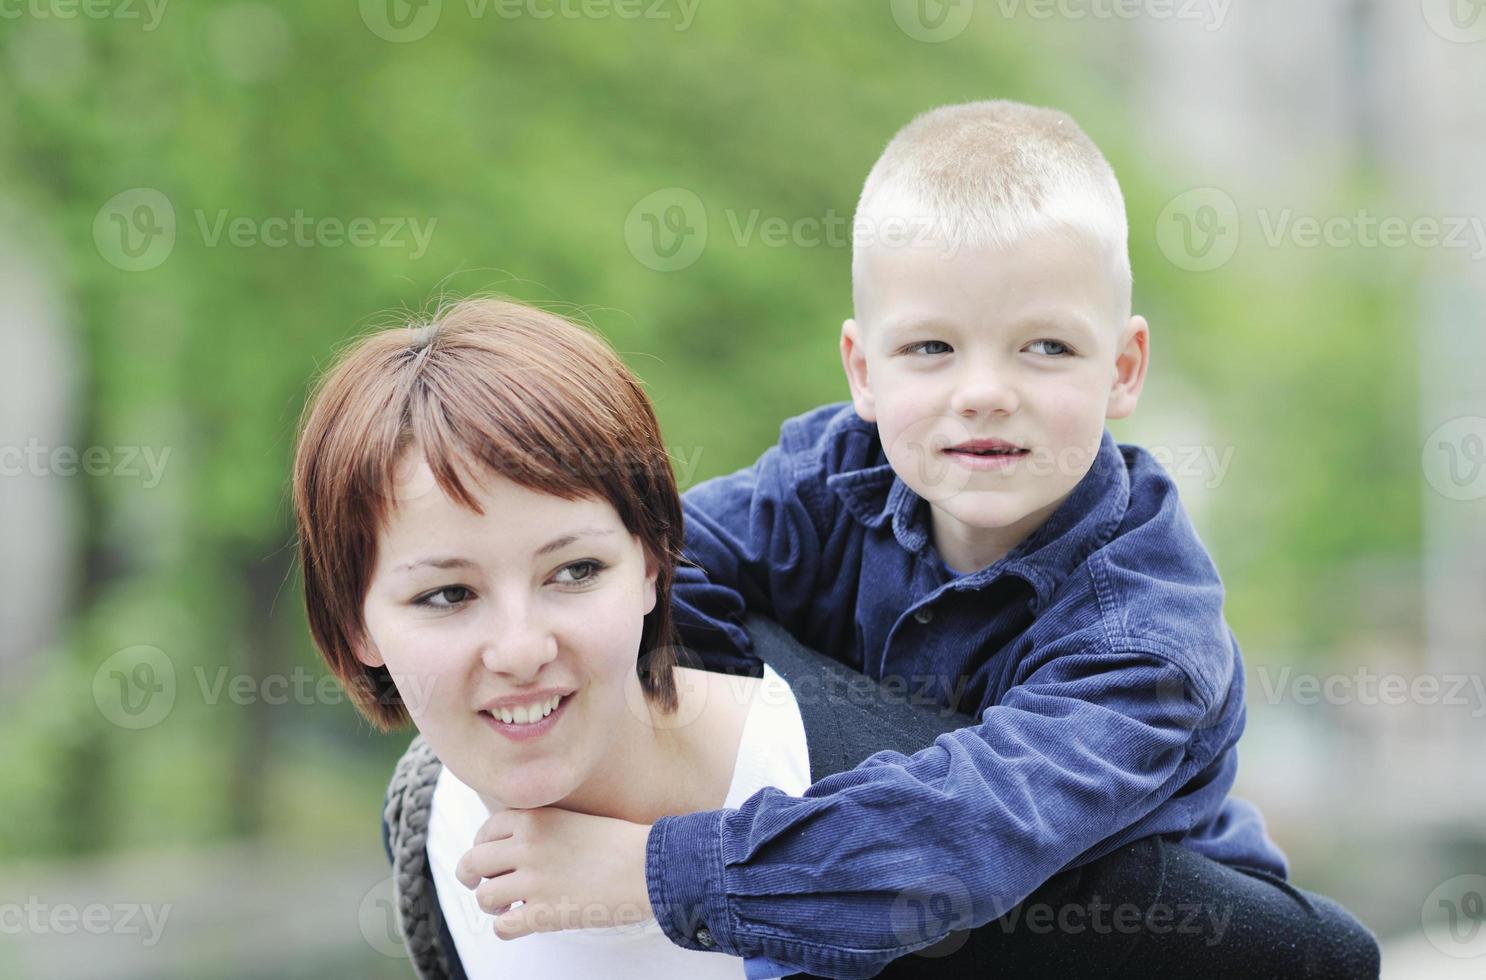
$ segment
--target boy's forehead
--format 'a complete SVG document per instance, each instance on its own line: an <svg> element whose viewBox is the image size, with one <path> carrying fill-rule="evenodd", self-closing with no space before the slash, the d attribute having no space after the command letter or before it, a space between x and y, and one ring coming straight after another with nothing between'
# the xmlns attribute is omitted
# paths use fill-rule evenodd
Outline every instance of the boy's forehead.
<svg viewBox="0 0 1486 980"><path fill-rule="evenodd" d="M1011 319L1041 319L1082 321L1090 326L1123 322L1118 309L1118 279L1109 249L1087 235L1055 230L1026 236L1008 246L981 244L950 248L871 244L856 250L853 265L853 295L858 323L874 329L947 321L943 324Z"/></svg>

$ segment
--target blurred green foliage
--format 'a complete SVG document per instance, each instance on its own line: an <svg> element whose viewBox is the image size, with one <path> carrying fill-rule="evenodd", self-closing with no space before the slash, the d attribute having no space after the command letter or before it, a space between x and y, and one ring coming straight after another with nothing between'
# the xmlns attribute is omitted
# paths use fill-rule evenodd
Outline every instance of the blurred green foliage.
<svg viewBox="0 0 1486 980"><path fill-rule="evenodd" d="M207 704L200 677L319 671L300 608L286 491L294 428L308 383L338 346L392 309L422 309L439 296L491 289L586 316L648 381L669 441L708 477L746 464L773 441L782 418L845 395L834 344L850 302L848 248L741 244L733 220L849 216L866 170L891 133L919 111L940 103L995 96L1056 105L1076 115L1111 158L1128 194L1137 306L1154 324L1154 379L1177 378L1199 395L1216 444L1237 450L1201 528L1229 584L1231 620L1251 660L1277 648L1322 659L1367 612L1357 570L1408 566L1418 549L1417 459L1384 449L1413 443L1415 386L1406 273L1376 255L1250 247L1214 273L1185 273L1162 258L1152 229L1164 202L1204 177L1167 168L1128 93L1128 64L1084 61L1005 23L940 46L907 41L882 3L703 4L685 32L675 20L472 18L466 4L445 3L438 27L418 41L390 44L364 26L354 4L201 4L170 6L159 26L37 18L0 23L0 159L9 231L53 264L71 304L83 359L79 444L172 446L161 486L98 479L76 483L84 534L71 620L24 690L5 691L0 727L9 760L0 807L0 859L269 834L308 848L373 834L382 785L406 738L374 738L346 704ZM204 235L224 209L229 216L412 217L436 223L428 253L414 260L409 247L234 247ZM89 697L96 669L115 651L145 643L173 659L181 692L168 719L141 732L111 726ZM653 272L627 251L623 223L635 202L663 187L687 187L704 201L712 235L700 260L678 272ZM101 259L92 228L103 202L135 186L161 190L178 216L176 247L158 268L128 273ZM1139 442L1141 414L1116 433ZM1370 192L1359 174L1338 199Z"/></svg>

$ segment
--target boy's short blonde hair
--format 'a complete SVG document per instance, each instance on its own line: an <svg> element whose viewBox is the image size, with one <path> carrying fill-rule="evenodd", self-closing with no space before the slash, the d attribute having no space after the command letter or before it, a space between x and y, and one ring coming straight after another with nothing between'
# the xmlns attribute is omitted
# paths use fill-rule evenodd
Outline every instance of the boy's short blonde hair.
<svg viewBox="0 0 1486 980"><path fill-rule="evenodd" d="M1117 283L1127 307L1131 278L1128 250L1128 225L1122 193L1112 168L1097 146L1067 113L999 99L945 106L920 114L892 138L866 179L854 219L853 281L860 282L860 252L874 242L929 246L949 250L986 246L1008 247L1029 234L1057 225L1089 234L1109 250Z"/></svg>

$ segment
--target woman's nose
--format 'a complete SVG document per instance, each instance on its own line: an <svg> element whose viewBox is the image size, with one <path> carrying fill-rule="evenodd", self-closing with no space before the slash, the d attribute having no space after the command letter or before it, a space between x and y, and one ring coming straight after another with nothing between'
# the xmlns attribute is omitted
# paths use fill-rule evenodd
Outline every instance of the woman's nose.
<svg viewBox="0 0 1486 980"><path fill-rule="evenodd" d="M480 626L483 632L480 649L480 656L486 668L490 671L509 675L517 684L535 680L543 666L555 658L557 651L556 638L544 622L525 609L514 613L508 610L506 614L489 616Z"/></svg>

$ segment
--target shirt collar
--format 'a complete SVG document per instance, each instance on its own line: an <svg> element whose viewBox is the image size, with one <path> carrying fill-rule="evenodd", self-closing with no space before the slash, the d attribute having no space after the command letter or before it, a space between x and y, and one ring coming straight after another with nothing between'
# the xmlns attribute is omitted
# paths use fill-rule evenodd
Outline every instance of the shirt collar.
<svg viewBox="0 0 1486 980"><path fill-rule="evenodd" d="M1093 466L1054 513L1005 557L987 568L957 579L957 587L974 589L1004 574L1013 574L1029 582L1036 594L1038 608L1045 604L1073 570L1114 535L1128 508L1130 489L1129 473L1123 455L1110 432L1104 431ZM931 545L928 503L898 478L879 449L876 455L883 462L828 477L827 485L862 525L875 529L889 523L897 542L910 553L921 554Z"/></svg>

